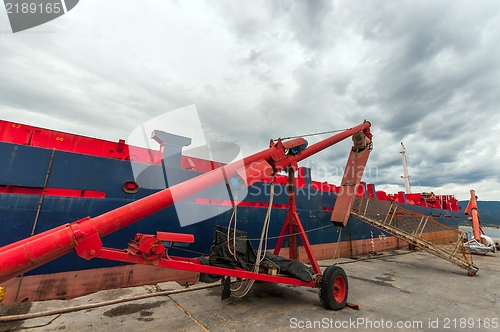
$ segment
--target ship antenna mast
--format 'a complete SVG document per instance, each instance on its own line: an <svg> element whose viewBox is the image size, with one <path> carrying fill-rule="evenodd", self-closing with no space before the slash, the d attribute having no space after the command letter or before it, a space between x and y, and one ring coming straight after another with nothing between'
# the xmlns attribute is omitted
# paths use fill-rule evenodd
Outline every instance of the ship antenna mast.
<svg viewBox="0 0 500 332"><path fill-rule="evenodd" d="M403 142L401 142L401 148L400 152L402 156L402 161L404 173L404 175L400 177L403 178L405 182L405 189L407 194L410 193L411 193L410 182L409 180L410 176L408 173L406 158L405 152L405 148Z"/></svg>

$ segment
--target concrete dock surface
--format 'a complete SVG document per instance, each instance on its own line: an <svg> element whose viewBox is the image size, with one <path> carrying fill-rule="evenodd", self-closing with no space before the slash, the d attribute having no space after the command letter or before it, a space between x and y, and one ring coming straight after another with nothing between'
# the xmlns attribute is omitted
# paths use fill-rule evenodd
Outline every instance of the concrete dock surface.
<svg viewBox="0 0 500 332"><path fill-rule="evenodd" d="M354 330L373 331L500 331L500 253L474 257L474 263L480 268L476 276L470 278L466 271L448 262L421 251L398 250L384 253L373 258L345 259L319 262L323 269L337 262L347 273L349 285L348 302L359 305L359 310L346 307L339 311L330 311L323 308L318 297L318 289L266 283L256 283L245 298L231 298L221 301L221 289L219 283L204 289L190 290L207 284L198 284L187 289L174 283L164 283L156 285L105 291L69 300L59 300L0 306L0 316L34 313L134 297L146 294L150 297L65 313L50 314L42 317L0 323L0 331L222 331ZM166 291L177 289L181 292L165 295Z"/></svg>

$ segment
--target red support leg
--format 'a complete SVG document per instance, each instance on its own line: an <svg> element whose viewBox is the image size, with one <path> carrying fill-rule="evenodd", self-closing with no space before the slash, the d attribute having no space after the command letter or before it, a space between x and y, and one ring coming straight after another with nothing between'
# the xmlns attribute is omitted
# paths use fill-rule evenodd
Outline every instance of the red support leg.
<svg viewBox="0 0 500 332"><path fill-rule="evenodd" d="M288 223L287 222L288 215L286 219L285 217L285 221L282 228L276 245L273 253L275 254L273 255L279 255L281 249L286 235Z"/></svg>
<svg viewBox="0 0 500 332"><path fill-rule="evenodd" d="M320 271L319 265L316 259L311 246L309 242L304 229L301 223L297 213L295 213L295 216L297 221L297 225L300 237L305 250L308 257L311 265L315 274L321 274L321 269Z"/></svg>
<svg viewBox="0 0 500 332"><path fill-rule="evenodd" d="M296 234L297 232L297 223L298 217L296 211L296 198L295 175L295 170L292 166L288 170L288 188L289 206L287 216L287 220L290 238L289 243L289 258L299 260L298 247L298 243Z"/></svg>
<svg viewBox="0 0 500 332"><path fill-rule="evenodd" d="M299 260L298 248L298 244L295 225L296 223L294 219L293 218L293 214L289 214L291 215L289 219L288 227L289 233L289 258L292 259Z"/></svg>
<svg viewBox="0 0 500 332"><path fill-rule="evenodd" d="M289 258L299 260L297 232L299 235L311 265L315 274L322 274L306 234L296 210L296 201L295 178L294 169L289 169L289 188L288 192L289 196L289 203L288 212L281 230L279 238L273 253L278 256L282 247L287 231L290 236L289 245Z"/></svg>

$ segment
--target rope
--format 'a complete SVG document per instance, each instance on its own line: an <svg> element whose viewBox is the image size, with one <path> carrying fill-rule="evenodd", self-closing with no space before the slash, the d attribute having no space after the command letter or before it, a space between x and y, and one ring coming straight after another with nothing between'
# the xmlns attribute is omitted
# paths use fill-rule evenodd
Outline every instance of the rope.
<svg viewBox="0 0 500 332"><path fill-rule="evenodd" d="M274 179L273 177L270 187L270 198L269 203L264 222L259 245L258 252L258 253L262 253L261 247L264 239L265 237L264 246L264 250L263 248L264 253L260 259L260 263L264 260L265 256L265 252L267 251L268 237L270 221L271 214L272 210L272 206L274 195ZM257 255L257 256L259 260L260 254ZM265 227L265 231L264 233L264 229Z"/></svg>
<svg viewBox="0 0 500 332"><path fill-rule="evenodd" d="M228 224L227 238L227 242L228 250L233 256L236 262L238 260L236 256L236 238L237 218L237 192L236 190L234 194L234 198L233 203L234 201L233 211L232 215ZM230 234L231 226L233 219L234 218L233 239L233 251L231 250L229 242L230 242Z"/></svg>
<svg viewBox="0 0 500 332"><path fill-rule="evenodd" d="M210 288L217 286L219 285L213 283L206 285L176 290L169 290L150 293L135 296L96 303L87 304L70 307L61 308L42 312L23 314L19 315L5 316L0 316L0 322L14 321L19 320L23 320L63 313L72 312L82 310L95 308L120 303L133 301L152 297L161 296L167 296L187 292Z"/></svg>
<svg viewBox="0 0 500 332"><path fill-rule="evenodd" d="M329 131L313 133L304 135L293 136L282 138L282 140L286 140L295 138L299 138L313 136L325 134L328 134L337 132L341 132L347 130L347 128L345 129L333 130ZM277 141L277 139L272 139L275 141Z"/></svg>
<svg viewBox="0 0 500 332"><path fill-rule="evenodd" d="M270 196L269 203L267 211L262 228L261 235L257 252L256 257L256 263L253 270L255 272L259 272L260 264L265 258L265 253L267 250L268 233L272 209L272 205L274 196L274 176L271 180L270 189ZM243 297L248 294L253 285L255 280L251 279L247 284L244 289L241 293L237 294L233 292L232 296L239 298ZM242 282L240 286L236 291L240 289L243 283ZM265 243L264 248L264 252L263 249L263 243Z"/></svg>

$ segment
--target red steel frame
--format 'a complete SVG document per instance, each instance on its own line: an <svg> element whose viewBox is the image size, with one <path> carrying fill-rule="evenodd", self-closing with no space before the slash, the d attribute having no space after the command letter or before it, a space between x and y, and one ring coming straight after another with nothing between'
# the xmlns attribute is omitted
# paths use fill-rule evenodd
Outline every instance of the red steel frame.
<svg viewBox="0 0 500 332"><path fill-rule="evenodd" d="M253 272L241 269L233 269L202 265L198 259L185 259L187 258L173 256L168 258L161 257L154 261L150 261L138 255L132 255L124 251L106 248L102 248L99 258L131 263L150 265L166 268L202 273L213 274L217 275L262 281L280 283L301 286L316 287L315 281L306 282L290 277L276 276L260 273Z"/></svg>
<svg viewBox="0 0 500 332"><path fill-rule="evenodd" d="M288 170L292 181L298 162L361 131L371 141L370 123L366 121L361 124L312 145L295 154L288 153L289 149L303 145L307 142L301 138L284 142L279 140L275 144L272 140L269 148L243 159L246 168L242 169L239 163L232 163L199 176L93 218L88 217L70 224L66 224L34 236L0 248L0 283L42 265L67 253L74 249L81 258L89 259L97 257L125 262L152 265L183 270L249 279L313 287L317 286L315 282L304 282L297 279L263 274L237 269L231 269L201 265L197 260L176 257L160 256L152 260L150 256L139 255L124 251L102 248L101 238L107 235L174 204L174 195L176 201L181 201L220 182L222 177L228 179L238 174L246 173L245 184L250 185L282 170ZM295 198L295 189L290 188L290 201L288 214L281 235L288 230L293 235L297 229L316 274L321 274L320 270L296 211ZM290 258L297 258L296 240L292 240L290 246ZM171 234L172 241L185 242L186 234ZM148 248L162 251L159 246L149 239ZM277 247L278 254L283 242L281 237Z"/></svg>
<svg viewBox="0 0 500 332"><path fill-rule="evenodd" d="M289 258L298 260L299 256L298 252L297 233L300 237L309 260L315 274L322 274L314 254L299 217L296 208L296 192L294 184L295 182L294 170L289 170L289 187L288 191L289 201L289 205L288 212L282 227L278 241L274 250L274 255L279 255L281 248L282 248L287 231L290 235L289 240Z"/></svg>

